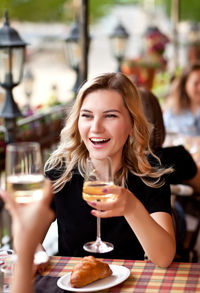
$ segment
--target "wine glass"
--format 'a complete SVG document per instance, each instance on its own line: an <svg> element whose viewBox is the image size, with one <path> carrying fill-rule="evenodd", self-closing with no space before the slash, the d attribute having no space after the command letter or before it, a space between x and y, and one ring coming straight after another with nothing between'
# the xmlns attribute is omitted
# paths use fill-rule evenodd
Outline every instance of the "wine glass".
<svg viewBox="0 0 200 293"><path fill-rule="evenodd" d="M15 253L12 249L0 249L0 274L2 279L0 281L0 292L7 293L11 292L11 285L14 267L15 263L17 259L17 255Z"/></svg>
<svg viewBox="0 0 200 293"><path fill-rule="evenodd" d="M104 159L97 160L91 159L87 159L86 164L86 172L84 180L83 189L83 199L87 201L110 201L114 199L115 195L110 193L106 194L102 192L102 188L105 188L113 185L112 176L111 160L108 156ZM97 234L96 241L86 243L83 247L85 251L96 253L105 253L113 250L114 248L113 244L106 242L101 241L101 219L97 217Z"/></svg>
<svg viewBox="0 0 200 293"><path fill-rule="evenodd" d="M39 143L35 142L23 142L21 143L15 143L7 145L6 154L6 188L7 190L15 200L17 203L24 204L30 203L41 199L43 195L44 179L42 164L42 159L41 154L40 147Z"/></svg>

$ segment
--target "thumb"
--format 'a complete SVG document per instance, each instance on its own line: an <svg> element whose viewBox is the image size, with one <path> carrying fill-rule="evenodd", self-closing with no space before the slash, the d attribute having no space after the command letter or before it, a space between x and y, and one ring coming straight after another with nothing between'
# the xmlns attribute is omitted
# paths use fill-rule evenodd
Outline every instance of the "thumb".
<svg viewBox="0 0 200 293"><path fill-rule="evenodd" d="M0 195L3 200L5 204L5 208L9 211L12 216L15 216L17 213L16 203L15 201L9 193L4 190L1 189L0 191Z"/></svg>

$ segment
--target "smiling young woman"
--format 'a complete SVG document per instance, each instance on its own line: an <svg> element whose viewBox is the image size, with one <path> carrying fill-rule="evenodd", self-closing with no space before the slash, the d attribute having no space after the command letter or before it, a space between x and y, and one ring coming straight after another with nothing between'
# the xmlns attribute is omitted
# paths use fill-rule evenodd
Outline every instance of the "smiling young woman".
<svg viewBox="0 0 200 293"><path fill-rule="evenodd" d="M144 252L156 265L167 266L172 262L175 252L175 239L171 215L170 198L170 190L164 179L164 175L171 172L171 168L166 169L161 166L157 157L153 155L149 145L150 129L143 113L140 99L137 88L123 73L106 73L87 81L81 88L63 129L61 133L61 140L57 150L53 152L45 166L46 175L52 180L55 194L52 205L55 211L58 225L59 237L59 255L82 256L87 254L82 248L84 243L96 236L96 217L102 218L103 239L114 244L114 251L104 254L105 258L144 259ZM105 193L112 193L117 195L112 202L85 202L82 198L82 191L86 161L89 156L92 160L101 159L108 156L111 158L115 185L101 190ZM150 163L148 154L155 157L154 164ZM96 253L97 258L103 256Z"/></svg>

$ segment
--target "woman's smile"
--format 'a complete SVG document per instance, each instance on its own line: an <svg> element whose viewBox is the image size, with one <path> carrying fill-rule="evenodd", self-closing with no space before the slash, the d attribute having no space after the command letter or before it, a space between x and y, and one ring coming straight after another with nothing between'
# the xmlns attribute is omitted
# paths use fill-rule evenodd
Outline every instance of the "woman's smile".
<svg viewBox="0 0 200 293"><path fill-rule="evenodd" d="M93 145L94 148L101 148L106 146L106 145L110 140L111 139L99 138L89 138L89 139Z"/></svg>

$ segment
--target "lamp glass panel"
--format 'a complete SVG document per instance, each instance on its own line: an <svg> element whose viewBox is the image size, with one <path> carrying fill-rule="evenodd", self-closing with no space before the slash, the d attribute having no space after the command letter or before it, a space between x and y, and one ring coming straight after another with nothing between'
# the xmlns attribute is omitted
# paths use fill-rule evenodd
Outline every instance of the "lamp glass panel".
<svg viewBox="0 0 200 293"><path fill-rule="evenodd" d="M127 41L127 39L123 38L112 38L111 41L112 51L114 56L118 58L122 58L124 57Z"/></svg>
<svg viewBox="0 0 200 293"><path fill-rule="evenodd" d="M75 68L79 66L81 56L81 52L79 43L73 42L66 42L65 45L66 58L67 58L70 67Z"/></svg>
<svg viewBox="0 0 200 293"><path fill-rule="evenodd" d="M8 81L9 65L9 49L7 48L0 48L0 83L3 84L7 81Z"/></svg>
<svg viewBox="0 0 200 293"><path fill-rule="evenodd" d="M12 48L12 70L13 82L14 84L18 84L21 81L23 72L24 56L24 48L22 47L18 48Z"/></svg>
<svg viewBox="0 0 200 293"><path fill-rule="evenodd" d="M17 84L21 81L22 75L23 66L24 58L24 48L18 48L6 47L4 48L0 48L0 83L3 84L8 85L13 84Z"/></svg>

